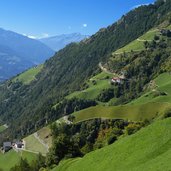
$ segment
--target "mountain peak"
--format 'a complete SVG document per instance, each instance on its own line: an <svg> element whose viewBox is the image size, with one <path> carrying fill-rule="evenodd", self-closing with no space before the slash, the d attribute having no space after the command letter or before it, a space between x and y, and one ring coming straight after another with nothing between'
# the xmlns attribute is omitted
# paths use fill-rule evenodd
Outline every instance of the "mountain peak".
<svg viewBox="0 0 171 171"><path fill-rule="evenodd" d="M75 33L65 34L53 36L51 37L40 39L38 40L40 41L48 46L52 49L56 51L58 51L63 48L68 44L72 43L73 42L79 42L84 39L90 37L87 35L82 35L81 33L77 33L77 32Z"/></svg>

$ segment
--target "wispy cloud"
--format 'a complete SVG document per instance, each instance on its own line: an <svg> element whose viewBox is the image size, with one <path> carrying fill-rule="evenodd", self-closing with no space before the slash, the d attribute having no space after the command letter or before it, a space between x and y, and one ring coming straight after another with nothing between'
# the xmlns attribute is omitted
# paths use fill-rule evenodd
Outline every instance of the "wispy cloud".
<svg viewBox="0 0 171 171"><path fill-rule="evenodd" d="M85 28L88 26L85 22L82 26Z"/></svg>

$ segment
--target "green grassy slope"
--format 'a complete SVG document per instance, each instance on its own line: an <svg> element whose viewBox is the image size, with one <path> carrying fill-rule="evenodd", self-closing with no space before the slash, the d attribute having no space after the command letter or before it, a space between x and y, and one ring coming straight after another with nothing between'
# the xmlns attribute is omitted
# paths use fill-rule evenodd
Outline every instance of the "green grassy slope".
<svg viewBox="0 0 171 171"><path fill-rule="evenodd" d="M135 134L131 136L126 137L119 140L115 143L111 145L90 153L86 155L81 159L73 160L68 160L64 161L56 168L52 171L105 171L103 170L111 171L115 170L116 171L161 171L169 171L171 167L171 162L169 162L171 159L171 118L163 120L157 121L151 125L141 130Z"/></svg>
<svg viewBox="0 0 171 171"><path fill-rule="evenodd" d="M154 80L155 87L153 88L145 94L143 95L139 98L131 102L131 104L141 104L149 102L156 102L171 103L171 75L168 73L164 73L160 75ZM163 92L167 94L165 95L160 95L156 96L154 95L158 92Z"/></svg>
<svg viewBox="0 0 171 171"><path fill-rule="evenodd" d="M162 115L167 108L171 107L171 104L167 103L145 103L147 104L137 105L132 105L114 106L103 106L97 105L99 106L92 107L76 112L73 114L76 118L75 117L75 122L78 122L87 120L95 118L107 118L120 119L124 119L134 121L141 121L145 119L151 119L160 115Z"/></svg>
<svg viewBox="0 0 171 171"><path fill-rule="evenodd" d="M159 35L159 31L158 29L155 29L151 30L146 33L137 39L133 41L127 45L120 49L119 49L115 52L113 53L116 54L117 54L125 52L130 52L131 50L136 51L140 51L145 49L144 44L145 41L151 41L153 40L155 35Z"/></svg>
<svg viewBox="0 0 171 171"><path fill-rule="evenodd" d="M33 134L29 136L24 139L24 140L26 143L26 148L25 146L26 150L27 150L39 153L39 152L43 155L45 155L47 152L47 150L45 146L36 138L35 137Z"/></svg>
<svg viewBox="0 0 171 171"><path fill-rule="evenodd" d="M4 131L6 128L6 127L2 125L1 127L0 125L0 133Z"/></svg>
<svg viewBox="0 0 171 171"><path fill-rule="evenodd" d="M37 132L38 135L40 139L44 142L45 142L50 148L52 144L52 140L51 129L47 126L48 127L44 127Z"/></svg>
<svg viewBox="0 0 171 171"><path fill-rule="evenodd" d="M168 73L164 73L160 75L153 81L155 86L154 88L153 88L145 94L143 95L139 98L133 101L129 104L121 106L103 106L99 105L94 107L92 107L73 113L76 117L76 122L78 122L94 118L101 118L99 117L106 118L116 118L132 120L137 121L145 119L151 119L158 115L163 114L166 109L171 108L171 75ZM159 92L163 92L167 94L165 95L155 95Z"/></svg>
<svg viewBox="0 0 171 171"><path fill-rule="evenodd" d="M36 154L31 153L23 151L18 153L12 150L10 151L9 152L4 154L0 153L0 168L4 170L2 171L9 171L11 167L15 166L19 162L21 157L25 158L29 161L27 162L30 162L36 158Z"/></svg>
<svg viewBox="0 0 171 171"><path fill-rule="evenodd" d="M110 74L105 72L101 72L101 73L97 75L90 79L87 83L89 87L86 89L82 91L78 91L73 93L66 97L66 98L70 99L74 97L84 99L95 99L100 93L103 89L106 89L111 87L110 82L110 80L113 76L113 74ZM94 85L93 82L96 82Z"/></svg>
<svg viewBox="0 0 171 171"><path fill-rule="evenodd" d="M24 72L18 76L13 79L13 81L17 81L17 80L22 82L24 84L28 84L35 79L35 76L40 72L43 67L43 65L39 65L39 66L32 68Z"/></svg>

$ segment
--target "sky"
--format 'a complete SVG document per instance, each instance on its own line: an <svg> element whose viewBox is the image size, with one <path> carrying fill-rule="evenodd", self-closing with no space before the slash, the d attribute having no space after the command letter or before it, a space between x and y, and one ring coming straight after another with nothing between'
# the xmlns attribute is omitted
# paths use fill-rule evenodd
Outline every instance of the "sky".
<svg viewBox="0 0 171 171"><path fill-rule="evenodd" d="M0 27L5 29L14 31L21 34L29 36L33 38L41 38L63 34L75 33L76 32L86 35L91 35L98 31L101 28L106 27L110 25L116 21L124 14L136 7L142 4L146 4L153 3L155 0L0 0Z"/></svg>

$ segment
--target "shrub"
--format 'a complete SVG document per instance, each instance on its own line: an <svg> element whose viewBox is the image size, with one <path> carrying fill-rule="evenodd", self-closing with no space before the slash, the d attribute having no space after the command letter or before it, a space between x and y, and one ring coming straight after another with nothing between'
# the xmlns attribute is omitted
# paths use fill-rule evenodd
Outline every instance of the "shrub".
<svg viewBox="0 0 171 171"><path fill-rule="evenodd" d="M133 134L138 131L141 127L141 125L136 123L131 123L126 127L126 131L127 135L129 135Z"/></svg>
<svg viewBox="0 0 171 171"><path fill-rule="evenodd" d="M97 100L103 102L107 102L114 97L114 90L110 88L111 89L105 89L98 95Z"/></svg>
<svg viewBox="0 0 171 171"><path fill-rule="evenodd" d="M93 85L96 85L97 83L94 79L92 82Z"/></svg>
<svg viewBox="0 0 171 171"><path fill-rule="evenodd" d="M170 109L166 111L165 110L164 117L165 118L171 117L171 109Z"/></svg>
<svg viewBox="0 0 171 171"><path fill-rule="evenodd" d="M108 141L108 145L112 144L113 143L117 140L117 137L115 135L111 135L113 136L109 137Z"/></svg>
<svg viewBox="0 0 171 171"><path fill-rule="evenodd" d="M154 40L156 40L156 41L160 39L160 37L156 35L154 36Z"/></svg>

